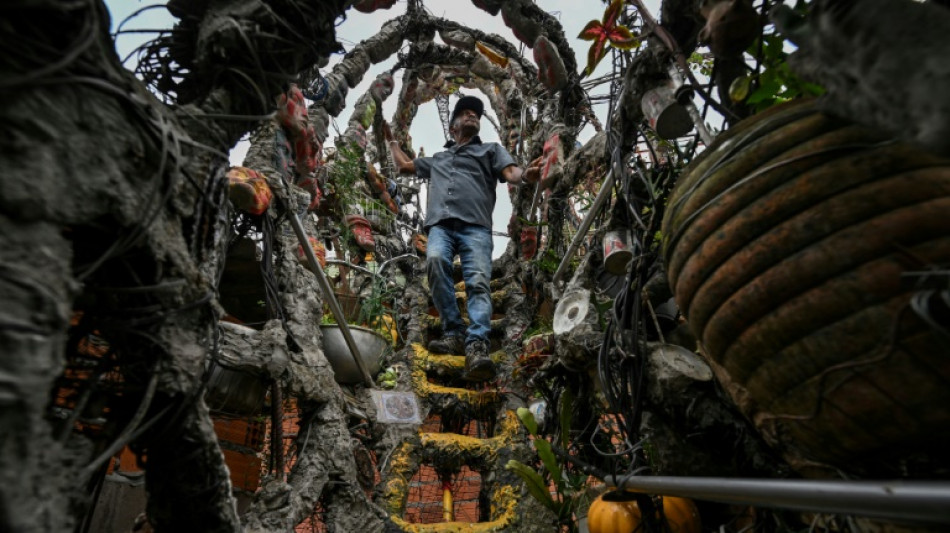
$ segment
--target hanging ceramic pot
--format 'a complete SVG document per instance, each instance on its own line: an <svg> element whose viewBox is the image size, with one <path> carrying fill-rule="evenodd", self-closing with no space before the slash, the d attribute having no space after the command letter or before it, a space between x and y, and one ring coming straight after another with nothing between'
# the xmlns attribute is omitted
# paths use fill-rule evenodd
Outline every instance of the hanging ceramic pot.
<svg viewBox="0 0 950 533"><path fill-rule="evenodd" d="M672 82L668 82L646 91L641 101L641 108L650 127L663 139L674 139L685 135L691 131L694 126L686 107L677 102Z"/></svg>
<svg viewBox="0 0 950 533"><path fill-rule="evenodd" d="M372 233L371 225L367 219L359 215L346 215L345 219L346 223L352 232L359 247L366 251L372 252L375 251L375 242Z"/></svg>
<svg viewBox="0 0 950 533"><path fill-rule="evenodd" d="M229 185L229 199L236 208L253 215L260 215L267 211L273 198L273 194L264 176L252 169L243 167L232 167L227 174Z"/></svg>
<svg viewBox="0 0 950 533"><path fill-rule="evenodd" d="M616 230L608 230L605 234L603 242L603 253L605 270L610 273L616 275L625 275L626 271L634 256L631 232L627 229L618 229Z"/></svg>
<svg viewBox="0 0 950 533"><path fill-rule="evenodd" d="M314 237L308 237L308 240L321 269L326 267L326 249L323 243ZM297 251L297 258L300 263L309 268L309 262L304 249L301 245L298 244Z"/></svg>
<svg viewBox="0 0 950 533"><path fill-rule="evenodd" d="M928 277L919 273L950 265L950 161L884 138L879 134L817 112L811 102L797 102L771 109L741 123L721 136L685 170L668 201L662 231L668 277L677 302L723 385L761 433L804 473L819 463L868 475L901 476L901 463L938 460L950 444L950 363L944 329L950 310L936 291L926 292Z"/></svg>
<svg viewBox="0 0 950 533"><path fill-rule="evenodd" d="M523 260L529 260L533 259L537 252L538 240L538 228L534 226L523 227L521 231L520 241Z"/></svg>
<svg viewBox="0 0 950 533"><path fill-rule="evenodd" d="M423 234L419 233L415 233L412 237L412 244L416 251L422 254L426 254L427 248L427 236Z"/></svg>

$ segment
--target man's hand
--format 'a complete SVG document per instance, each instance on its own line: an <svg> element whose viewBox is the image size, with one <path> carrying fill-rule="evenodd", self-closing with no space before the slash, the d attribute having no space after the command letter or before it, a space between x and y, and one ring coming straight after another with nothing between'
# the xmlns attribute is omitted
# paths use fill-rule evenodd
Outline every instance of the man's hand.
<svg viewBox="0 0 950 533"><path fill-rule="evenodd" d="M394 140L394 136L388 123L383 119L381 129L384 137L387 142Z"/></svg>
<svg viewBox="0 0 950 533"><path fill-rule="evenodd" d="M530 162L523 175L524 181L530 184L537 183L541 176L542 157L541 156Z"/></svg>
<svg viewBox="0 0 950 533"><path fill-rule="evenodd" d="M395 138L388 123L384 119L381 126L381 130L389 148L392 153L397 169L400 173L409 174L415 174L415 163L404 153Z"/></svg>

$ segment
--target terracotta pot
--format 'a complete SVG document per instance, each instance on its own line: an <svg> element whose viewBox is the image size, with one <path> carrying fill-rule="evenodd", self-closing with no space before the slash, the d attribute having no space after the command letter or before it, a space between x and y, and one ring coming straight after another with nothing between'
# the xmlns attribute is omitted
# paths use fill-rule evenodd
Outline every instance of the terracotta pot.
<svg viewBox="0 0 950 533"><path fill-rule="evenodd" d="M314 237L308 237L308 240L316 258L321 268L326 268L326 249L322 242ZM298 244L297 249L297 258L299 262L305 266L309 266L309 262L304 250L303 246Z"/></svg>
<svg viewBox="0 0 950 533"><path fill-rule="evenodd" d="M375 251L375 242L372 233L371 225L367 219L359 215L346 215L345 220L350 229L353 233L357 244L364 250L370 252Z"/></svg>
<svg viewBox="0 0 950 533"><path fill-rule="evenodd" d="M528 260L533 259L537 252L538 238L538 227L522 227L520 238L521 250L523 259Z"/></svg>
<svg viewBox="0 0 950 533"><path fill-rule="evenodd" d="M950 309L902 280L904 274L950 263L950 162L903 144L884 141L879 134L818 113L808 101L775 108L743 122L723 135L686 169L669 199L662 230L668 277L676 299L722 383L764 436L807 474L807 462L819 462L869 475L896 476L903 459L942 455L950 442L950 357L937 329L922 321L910 302L914 297L944 324Z"/></svg>
<svg viewBox="0 0 950 533"><path fill-rule="evenodd" d="M412 241L413 246L420 254L425 254L427 249L427 236L423 234L417 233L413 234Z"/></svg>
<svg viewBox="0 0 950 533"><path fill-rule="evenodd" d="M273 198L273 194L265 178L255 170L243 167L232 167L227 174L229 185L229 199L236 208L253 215L260 215L267 211Z"/></svg>

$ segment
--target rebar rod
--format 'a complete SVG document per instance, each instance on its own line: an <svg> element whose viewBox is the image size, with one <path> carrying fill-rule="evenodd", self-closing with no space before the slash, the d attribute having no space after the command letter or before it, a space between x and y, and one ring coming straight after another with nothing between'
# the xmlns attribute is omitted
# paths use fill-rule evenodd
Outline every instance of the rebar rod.
<svg viewBox="0 0 950 533"><path fill-rule="evenodd" d="M302 224L297 214L288 209L288 218L306 257L310 270L315 274L319 286L352 355L367 388L373 388L374 384L373 379L362 359L358 347L353 338L346 321L345 316L321 267L310 244Z"/></svg>
<svg viewBox="0 0 950 533"><path fill-rule="evenodd" d="M950 524L950 481L909 481L901 480L881 481L805 480L654 476L607 476L607 485L633 492L675 496L727 503L786 509L893 519L932 523Z"/></svg>

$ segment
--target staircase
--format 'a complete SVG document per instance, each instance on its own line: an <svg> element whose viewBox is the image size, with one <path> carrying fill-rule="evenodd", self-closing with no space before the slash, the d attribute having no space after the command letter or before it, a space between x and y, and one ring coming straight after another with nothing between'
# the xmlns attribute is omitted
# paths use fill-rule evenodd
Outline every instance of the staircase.
<svg viewBox="0 0 950 533"><path fill-rule="evenodd" d="M534 504L530 497L521 498L521 479L503 467L511 459L530 461L533 456L523 429L514 411L507 407L507 397L499 388L499 380L476 384L463 381L464 356L430 353L422 342L412 344L408 352L411 387L423 405L430 409L427 420L413 437L406 439L394 449L386 464L380 499L395 524L408 532L490 532L535 530L526 517L537 514L521 507ZM505 360L506 354L496 346L503 335L504 317L498 312L505 300L504 291L498 290L501 280L492 280L492 299L495 312L492 322L492 345L497 347L490 356L497 365ZM430 337L440 331L440 322L430 306L430 312L421 312L418 322ZM464 317L465 303L464 283L456 285L458 301Z"/></svg>

